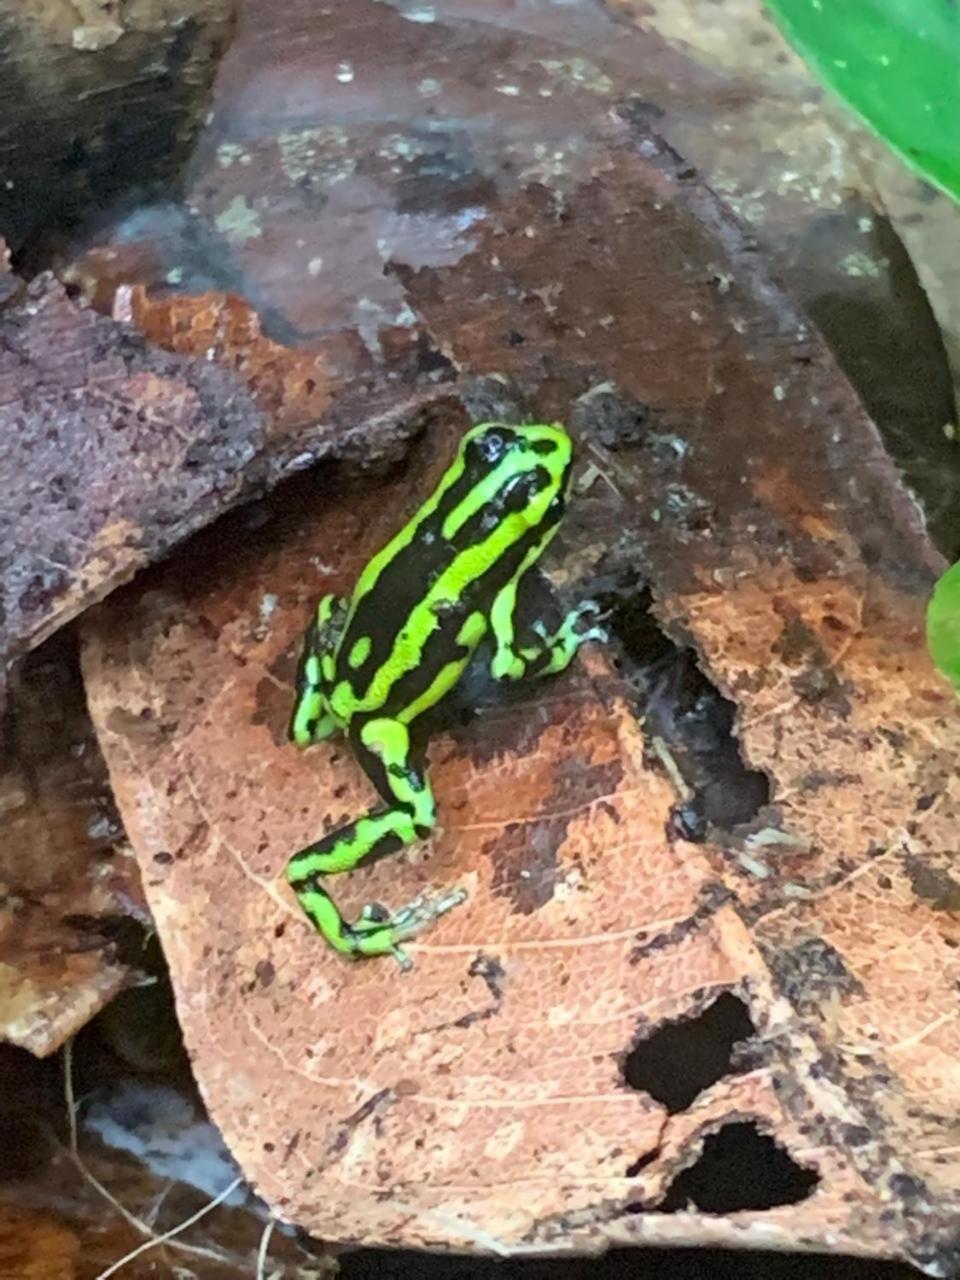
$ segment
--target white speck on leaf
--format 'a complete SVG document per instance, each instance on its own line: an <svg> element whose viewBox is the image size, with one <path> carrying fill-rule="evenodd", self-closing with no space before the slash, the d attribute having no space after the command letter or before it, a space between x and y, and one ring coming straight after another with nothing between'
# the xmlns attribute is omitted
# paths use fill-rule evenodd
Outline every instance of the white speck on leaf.
<svg viewBox="0 0 960 1280"><path fill-rule="evenodd" d="M860 252L851 252L840 263L841 268L848 276L856 278L869 278L876 279L881 276L881 264L866 253Z"/></svg>
<svg viewBox="0 0 960 1280"><path fill-rule="evenodd" d="M233 243L244 243L249 240L261 237L263 232L258 213L247 201L243 195L237 195L218 216L215 221L216 229Z"/></svg>

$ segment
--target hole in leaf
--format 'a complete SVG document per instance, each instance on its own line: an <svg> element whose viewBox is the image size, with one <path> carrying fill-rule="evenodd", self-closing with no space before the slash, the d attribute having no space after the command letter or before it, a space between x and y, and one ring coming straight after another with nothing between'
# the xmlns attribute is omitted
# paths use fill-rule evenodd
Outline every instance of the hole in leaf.
<svg viewBox="0 0 960 1280"><path fill-rule="evenodd" d="M773 1138L759 1132L754 1122L737 1122L728 1124L705 1139L699 1159L675 1178L657 1209L668 1214L693 1208L706 1213L727 1214L743 1210L763 1210L805 1200L819 1183L819 1176L814 1170L800 1166Z"/></svg>
<svg viewBox="0 0 960 1280"><path fill-rule="evenodd" d="M726 991L698 1016L663 1025L633 1048L624 1062L623 1074L627 1084L632 1088L646 1092L673 1114L686 1110L699 1093L730 1072L734 1045L757 1033L744 1001Z"/></svg>
<svg viewBox="0 0 960 1280"><path fill-rule="evenodd" d="M688 839L705 840L709 824L725 831L752 821L770 800L769 780L763 772L745 766L733 727L737 706L721 694L700 669L693 649L679 647L663 632L652 611L652 592L625 580L609 593L596 593L603 607L610 610L609 626L622 643L633 670L631 676L649 732L665 741L693 795L675 813L674 832Z"/></svg>

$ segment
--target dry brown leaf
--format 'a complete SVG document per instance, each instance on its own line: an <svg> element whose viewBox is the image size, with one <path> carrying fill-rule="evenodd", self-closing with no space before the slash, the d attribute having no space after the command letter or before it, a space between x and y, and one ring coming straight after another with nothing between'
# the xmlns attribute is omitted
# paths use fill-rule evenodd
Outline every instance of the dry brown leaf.
<svg viewBox="0 0 960 1280"><path fill-rule="evenodd" d="M114 954L117 929L128 916L147 918L136 861L124 840L99 747L89 720L72 637L64 637L28 659L11 702L6 723L6 753L0 773L0 1037L42 1056L54 1051L92 1017L122 986L129 970Z"/></svg>
<svg viewBox="0 0 960 1280"><path fill-rule="evenodd" d="M309 602L325 589L343 589L392 523L380 491L345 491L341 507L312 518L304 512L323 507L324 490L298 492L258 534L258 550L212 568L211 548L200 545L139 600L131 593L104 608L92 634L87 677L117 791L147 873L147 889L177 985L183 1027L209 1104L240 1162L282 1214L327 1238L513 1250L532 1246L585 1247L599 1225L616 1238L682 1239L893 1252L884 1221L890 1195L858 1172L841 1136L860 1118L857 1106L822 1078L815 1041L779 991L737 905L706 854L665 836L673 792L656 766L645 763L643 740L622 688L600 655L523 705L494 709L432 750L432 771L444 833L425 848L353 876L336 890L352 909L372 897L398 904L428 886L466 884L472 898L413 948L417 968L403 978L388 964L350 965L327 951L304 923L279 878L287 853L370 801L369 789L344 751L324 746L302 758L284 742L294 650ZM677 1114L624 1083L622 1060L636 1038L673 1019L696 1017L724 992L737 994L748 1007L763 1048L753 1068L718 1079ZM654 1207L711 1133L733 1123L774 1135L795 1159L801 1202L726 1218L619 1217L628 1203ZM228 546L243 537L237 525L221 535Z"/></svg>
<svg viewBox="0 0 960 1280"><path fill-rule="evenodd" d="M402 978L390 964L352 965L329 953L306 925L280 878L285 857L327 826L369 803L369 789L342 749L322 748L303 758L285 742L294 652L310 603L321 591L344 588L396 518L372 486L314 518L301 512L325 508L322 489L258 531L258 551L197 582L210 552L172 567L156 589L137 599L127 593L96 622L87 669L90 695L119 800L146 870L145 884L177 986L185 1034L211 1108L240 1162L283 1213L320 1236L396 1242L518 1245L537 1225L608 1200L656 1196L665 1171L629 1179L626 1168L664 1142L665 1110L622 1084L619 1063L639 1023L669 1018L763 971L745 931L725 907L677 952L641 954L637 934L670 931L710 898L708 870L671 850L663 830L673 793L643 762L643 745L632 715L600 657L524 706L492 712L431 752L443 834L428 848L350 877L338 891L351 908L373 897L398 905L428 885L463 884L472 898L414 947L416 971ZM750 1114L760 1110L780 1132L785 1122L763 1076L748 1080Z"/></svg>

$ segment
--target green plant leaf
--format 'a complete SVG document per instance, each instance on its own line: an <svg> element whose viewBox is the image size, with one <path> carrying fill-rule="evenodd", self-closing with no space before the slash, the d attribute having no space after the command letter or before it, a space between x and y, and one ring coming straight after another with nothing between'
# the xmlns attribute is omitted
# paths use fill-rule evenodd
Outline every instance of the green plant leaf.
<svg viewBox="0 0 960 1280"><path fill-rule="evenodd" d="M767 0L768 6L789 39L825 83L838 93L863 119L921 175L960 202L960 7L955 0Z"/></svg>
<svg viewBox="0 0 960 1280"><path fill-rule="evenodd" d="M960 693L960 561L951 567L937 582L927 610L927 643L936 667L949 678Z"/></svg>

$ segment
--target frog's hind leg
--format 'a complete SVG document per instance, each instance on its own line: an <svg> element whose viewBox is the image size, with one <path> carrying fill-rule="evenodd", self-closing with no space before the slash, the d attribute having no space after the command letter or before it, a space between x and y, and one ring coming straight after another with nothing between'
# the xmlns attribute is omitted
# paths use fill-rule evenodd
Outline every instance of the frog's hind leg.
<svg viewBox="0 0 960 1280"><path fill-rule="evenodd" d="M421 763L412 758L408 729L398 720L383 718L366 721L351 738L357 758L389 807L352 821L292 857L287 868L287 878L307 916L332 947L344 953L366 955L392 953L404 964L408 963L398 944L417 933L465 898L458 890L430 904L419 899L392 915L377 905L366 906L357 921L350 923L343 918L323 884L325 878L385 856L429 835L435 824L435 803Z"/></svg>

